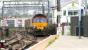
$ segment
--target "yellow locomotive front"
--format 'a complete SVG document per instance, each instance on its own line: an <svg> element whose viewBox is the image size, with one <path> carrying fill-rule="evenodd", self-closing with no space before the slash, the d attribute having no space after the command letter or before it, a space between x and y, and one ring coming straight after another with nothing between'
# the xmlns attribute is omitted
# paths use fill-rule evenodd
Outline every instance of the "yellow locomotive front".
<svg viewBox="0 0 88 50"><path fill-rule="evenodd" d="M32 20L32 25L34 28L42 30L48 26L48 24L46 16L42 14L38 14L34 16Z"/></svg>

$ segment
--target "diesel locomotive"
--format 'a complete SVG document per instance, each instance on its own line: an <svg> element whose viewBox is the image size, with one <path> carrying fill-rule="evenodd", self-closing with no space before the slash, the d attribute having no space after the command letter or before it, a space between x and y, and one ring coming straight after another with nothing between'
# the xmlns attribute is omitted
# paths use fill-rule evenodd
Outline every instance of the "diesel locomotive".
<svg viewBox="0 0 88 50"><path fill-rule="evenodd" d="M42 14L36 14L32 19L32 26L34 34L35 35L51 35L56 34L56 25L54 24L49 24L48 20L46 15Z"/></svg>

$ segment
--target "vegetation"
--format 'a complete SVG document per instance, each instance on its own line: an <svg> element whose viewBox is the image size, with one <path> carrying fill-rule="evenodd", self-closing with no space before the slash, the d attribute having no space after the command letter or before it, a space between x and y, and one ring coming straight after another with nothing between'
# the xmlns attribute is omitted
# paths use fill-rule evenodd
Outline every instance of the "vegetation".
<svg viewBox="0 0 88 50"><path fill-rule="evenodd" d="M56 36L55 39L48 41L48 45L46 46L50 46L57 38Z"/></svg>

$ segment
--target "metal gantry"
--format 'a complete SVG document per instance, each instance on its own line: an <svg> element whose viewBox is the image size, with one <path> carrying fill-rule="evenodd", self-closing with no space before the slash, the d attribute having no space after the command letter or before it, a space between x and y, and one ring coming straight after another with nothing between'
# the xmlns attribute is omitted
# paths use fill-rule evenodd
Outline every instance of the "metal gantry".
<svg viewBox="0 0 88 50"><path fill-rule="evenodd" d="M2 17L10 16L13 17L11 16L15 16L19 17L16 15L22 15L23 13L23 17L25 14L25 16L29 16L30 12L29 14L28 11L33 10L37 12L38 14L38 12L41 13L48 13L48 9L49 11L48 6L48 2L39 2L39 4L37 0L37 2L31 2L17 1L3 1L2 12ZM7 12L8 12L8 13L7 14Z"/></svg>

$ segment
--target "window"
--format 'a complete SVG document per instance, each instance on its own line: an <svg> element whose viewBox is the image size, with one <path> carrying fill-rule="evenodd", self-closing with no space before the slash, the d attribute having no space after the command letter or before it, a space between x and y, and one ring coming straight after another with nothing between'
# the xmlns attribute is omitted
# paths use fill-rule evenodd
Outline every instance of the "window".
<svg viewBox="0 0 88 50"><path fill-rule="evenodd" d="M22 24L18 24L18 27L22 27Z"/></svg>
<svg viewBox="0 0 88 50"><path fill-rule="evenodd" d="M83 9L81 9L81 13L83 16Z"/></svg>
<svg viewBox="0 0 88 50"><path fill-rule="evenodd" d="M18 20L18 27L22 27L22 20Z"/></svg>
<svg viewBox="0 0 88 50"><path fill-rule="evenodd" d="M87 4L87 8L88 10L88 6Z"/></svg>
<svg viewBox="0 0 88 50"><path fill-rule="evenodd" d="M73 13L69 11L68 14L69 15L73 15Z"/></svg>
<svg viewBox="0 0 88 50"><path fill-rule="evenodd" d="M79 13L76 11L72 12L75 14L72 15L77 15Z"/></svg>
<svg viewBox="0 0 88 50"><path fill-rule="evenodd" d="M41 17L40 22L47 22L46 18L42 18Z"/></svg>
<svg viewBox="0 0 88 50"><path fill-rule="evenodd" d="M66 11L64 9L63 14L65 17L66 15Z"/></svg>
<svg viewBox="0 0 88 50"><path fill-rule="evenodd" d="M7 20L8 27L14 27L14 20Z"/></svg>
<svg viewBox="0 0 88 50"><path fill-rule="evenodd" d="M68 15L77 15L78 13L78 11L76 10L70 10L72 11L68 11Z"/></svg>
<svg viewBox="0 0 88 50"><path fill-rule="evenodd" d="M39 22L39 18L35 18L34 17L33 22Z"/></svg>

